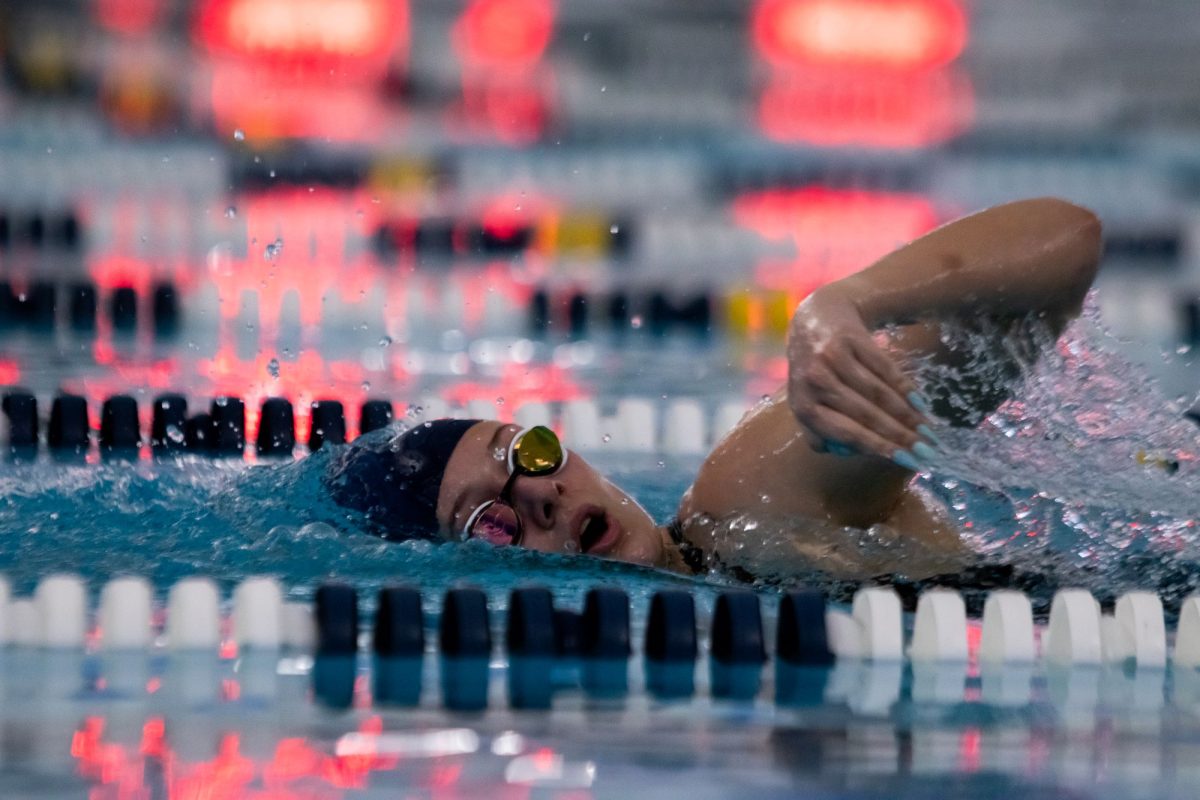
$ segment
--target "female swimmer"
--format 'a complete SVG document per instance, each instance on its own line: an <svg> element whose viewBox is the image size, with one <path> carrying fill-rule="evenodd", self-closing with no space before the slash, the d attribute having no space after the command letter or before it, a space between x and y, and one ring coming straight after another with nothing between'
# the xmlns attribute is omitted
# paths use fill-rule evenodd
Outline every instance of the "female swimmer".
<svg viewBox="0 0 1200 800"><path fill-rule="evenodd" d="M1056 337L1080 311L1101 258L1101 224L1092 212L1062 200L1044 197L994 207L948 224L902 247L859 272L815 291L797 307L787 337L788 382L740 421L714 448L680 503L675 519L663 526L577 454L563 450L552 433L489 420L437 420L401 434L385 431L363 437L333 460L326 480L337 503L364 513L370 527L386 538L480 539L550 552L584 554L689 572L720 566L754 573L818 568L834 578L857 579L899 571L913 579L961 569L971 559L946 511L910 480L940 445L929 425L932 415L949 425L974 425L1006 399L1011 384L961 378L945 387L919 387L913 378L918 360L954 367L967 355L944 343L940 327L948 323L986 333L997 360L1016 378L1021 367L1011 354L1034 347L1025 319L1039 318ZM754 519L792 520L787 536L762 537ZM853 530L888 539L886 547L873 547Z"/></svg>

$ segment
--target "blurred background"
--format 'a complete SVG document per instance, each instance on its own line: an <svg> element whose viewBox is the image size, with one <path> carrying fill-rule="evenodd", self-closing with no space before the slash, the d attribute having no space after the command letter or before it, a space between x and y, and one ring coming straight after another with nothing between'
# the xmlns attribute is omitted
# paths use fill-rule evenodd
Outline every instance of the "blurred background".
<svg viewBox="0 0 1200 800"><path fill-rule="evenodd" d="M0 15L0 384L101 395L174 389L265 395L362 397L383 390L400 399L431 391L449 405L564 400L590 392L573 368L600 364L588 341L610 354L599 375L639 376L629 355L679 336L715 340L733 392L756 393L782 377L782 327L798 299L941 223L993 203L1052 194L1092 207L1104 220L1107 254L1098 296L1105 321L1176 396L1193 397L1200 383L1189 350L1200 338L1200 83L1195 78L1200 19L1191 0L1003 0L694 0L686 3L556 0L8 0Z"/></svg>

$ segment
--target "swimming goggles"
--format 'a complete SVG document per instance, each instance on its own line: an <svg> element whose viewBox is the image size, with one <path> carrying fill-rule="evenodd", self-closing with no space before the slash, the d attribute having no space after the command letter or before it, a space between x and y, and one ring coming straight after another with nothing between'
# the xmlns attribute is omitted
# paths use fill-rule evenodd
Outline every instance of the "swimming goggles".
<svg viewBox="0 0 1200 800"><path fill-rule="evenodd" d="M556 473L565 465L568 455L554 432L545 426L535 426L519 431L513 438L507 450L507 467L510 476L497 499L483 503L472 512L461 532L460 540L479 539L496 546L520 545L523 533L523 524L510 496L518 476L541 477Z"/></svg>

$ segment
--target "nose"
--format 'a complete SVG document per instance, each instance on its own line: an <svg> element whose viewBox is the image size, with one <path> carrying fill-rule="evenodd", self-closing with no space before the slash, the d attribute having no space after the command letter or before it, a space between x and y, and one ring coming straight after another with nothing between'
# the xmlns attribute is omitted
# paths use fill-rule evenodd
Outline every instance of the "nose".
<svg viewBox="0 0 1200 800"><path fill-rule="evenodd" d="M554 527L560 505L560 497L563 491L563 485L550 477L534 477L522 475L517 478L513 485L512 494L514 502L523 517L526 527L532 525L540 529L548 531Z"/></svg>

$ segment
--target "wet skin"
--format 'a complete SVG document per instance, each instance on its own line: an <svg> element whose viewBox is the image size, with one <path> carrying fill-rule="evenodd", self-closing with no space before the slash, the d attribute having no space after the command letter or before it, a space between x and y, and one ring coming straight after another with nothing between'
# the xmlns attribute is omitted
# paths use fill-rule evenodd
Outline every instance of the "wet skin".
<svg viewBox="0 0 1200 800"><path fill-rule="evenodd" d="M901 559L911 578L952 569L965 550L943 510L909 484L922 459L936 459L937 439L929 437L924 406L906 366L923 360L953 369L964 356L945 347L939 325L987 317L996 331L1007 330L1006 322L1035 314L1058 334L1077 315L1098 268L1103 243L1099 221L1088 210L1051 197L1001 205L940 227L858 272L815 291L797 309L788 332L789 382L717 444L679 506L684 538L727 563L780 570L817 565L831 573L855 576L879 570L860 553L848 551L837 537L821 539L799 525L790 537L736 536L729 554L715 533L725 521L765 512L787 521L857 529L884 524L891 535L918 546L927 557L908 555ZM555 476L516 478L512 499L526 529L521 546L548 552L586 554L685 571L678 549L638 504L574 453ZM508 477L504 455L519 427L489 420L471 428L452 453L439 494L437 516L445 537L456 542L467 519L479 505L497 498ZM992 412L1007 395L965 382L954 389L954 403L942 397L939 423L962 424ZM993 342L998 354L1029 351L1031 344L1004 333ZM954 408L975 412L956 420Z"/></svg>
<svg viewBox="0 0 1200 800"><path fill-rule="evenodd" d="M599 474L581 457L571 450L563 468L549 476L518 476L513 484L511 498L523 524L521 546L539 551L566 554L585 554L646 565L673 566L675 550L665 532L634 499ZM443 535L452 542L460 540L463 527L473 511L483 503L497 499L509 477L505 457L514 436L520 431L520 426L493 421L483 421L470 428L457 445L447 464L439 493L436 514Z"/></svg>

